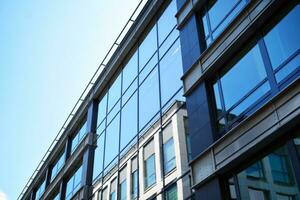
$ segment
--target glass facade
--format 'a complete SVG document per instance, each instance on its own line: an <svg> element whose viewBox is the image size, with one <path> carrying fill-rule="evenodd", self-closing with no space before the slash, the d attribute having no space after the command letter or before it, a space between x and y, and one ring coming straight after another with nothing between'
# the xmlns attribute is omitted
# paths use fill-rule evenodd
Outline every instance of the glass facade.
<svg viewBox="0 0 300 200"><path fill-rule="evenodd" d="M63 152L60 156L59 158L53 166L51 172L51 182L54 179L59 172L63 166L65 162L65 155L64 150Z"/></svg>
<svg viewBox="0 0 300 200"><path fill-rule="evenodd" d="M297 34L298 28L293 29L294 26L300 15L300 7L298 3L294 9L293 9L255 44L244 51L237 61L227 67L227 70L223 70L213 85L214 95L215 96L217 121L219 132L230 129L232 125L241 120L253 111L257 107L256 105L271 97L271 94L282 89L282 83L287 76L291 76L299 72L300 66L296 55L299 50L300 45L299 38L293 34ZM278 79L279 75L277 74L285 74L282 78ZM238 91L236 88L237 84L239 87ZM270 61L272 65L269 65ZM274 79L277 81L274 83Z"/></svg>
<svg viewBox="0 0 300 200"><path fill-rule="evenodd" d="M45 178L43 181L36 190L35 195L35 200L37 200L41 199L42 196L45 190L46 184Z"/></svg>
<svg viewBox="0 0 300 200"><path fill-rule="evenodd" d="M183 87L180 79L183 74L179 36L179 32L176 28L177 21L174 16L177 11L176 5L176 1L172 1L150 29L148 33L145 33L145 37L138 42L136 49L133 49L131 54L124 64L121 71L110 85L108 91L99 100L97 126L97 133L98 137L94 168L94 178L99 177L98 175L107 171L117 163L118 154L124 155L137 141L137 137L143 135L153 122L159 119L164 111L173 103L177 100L183 101Z"/></svg>
<svg viewBox="0 0 300 200"><path fill-rule="evenodd" d="M87 133L87 129L86 125L87 125L86 121L85 121L79 130L73 137L71 141L71 154L73 153L82 140L86 134Z"/></svg>
<svg viewBox="0 0 300 200"><path fill-rule="evenodd" d="M205 7L204 11L202 15L202 23L204 31L205 39L207 46L211 44L230 23L236 16L245 6L247 2L247 0L234 0L230 1L222 0L210 0L206 7Z"/></svg>
<svg viewBox="0 0 300 200"><path fill-rule="evenodd" d="M69 179L66 186L66 194L65 198L66 200L70 200L80 188L81 187L82 173L82 167L81 165Z"/></svg>
<svg viewBox="0 0 300 200"><path fill-rule="evenodd" d="M250 166L241 172L236 175L236 181L232 178L229 179L229 183L231 199L237 199L237 193L241 200L275 200L290 199L297 200L300 198L299 189L295 177L293 165L289 151L286 145L277 149L265 157ZM238 185L238 187L234 187L234 185Z"/></svg>

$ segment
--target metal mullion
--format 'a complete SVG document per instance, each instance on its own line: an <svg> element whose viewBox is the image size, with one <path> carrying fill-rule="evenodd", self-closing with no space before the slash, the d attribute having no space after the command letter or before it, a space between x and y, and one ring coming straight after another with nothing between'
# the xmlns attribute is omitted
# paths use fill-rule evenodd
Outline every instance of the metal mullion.
<svg viewBox="0 0 300 200"><path fill-rule="evenodd" d="M236 174L234 174L233 177L234 185L236 192L237 200L242 200L241 197L239 183L238 178Z"/></svg>
<svg viewBox="0 0 300 200"><path fill-rule="evenodd" d="M222 120L220 119L224 118L225 124L225 131L227 131L229 127L228 126L227 115L225 106L225 102L223 94L223 91L221 83L221 77L220 79L219 74L217 80L219 94L221 103L222 111L222 113L219 120Z"/></svg>
<svg viewBox="0 0 300 200"><path fill-rule="evenodd" d="M105 157L106 147L106 139L107 131L106 133L107 127L107 119L108 109L109 93L107 93L106 104L106 113L105 117L106 116L104 120L105 120L105 127L102 133L104 133L104 145L103 156L102 167L101 178L101 182L102 188L103 186L104 180L103 182L104 177L104 173L105 159L106 155Z"/></svg>
<svg viewBox="0 0 300 200"><path fill-rule="evenodd" d="M268 54L267 50L263 37L258 41L258 46L262 57L265 70L266 70L267 78L269 82L271 87L271 91L273 95L274 95L279 92L279 90L276 79L275 78L275 74L274 76L273 69L271 63L270 58Z"/></svg>
<svg viewBox="0 0 300 200"><path fill-rule="evenodd" d="M264 84L268 81L267 77L265 78L261 81L253 88L246 94L240 99L232 106L226 111L226 114L229 114L230 112L231 111L237 107L238 106L252 94ZM254 101L253 104L255 103Z"/></svg>
<svg viewBox="0 0 300 200"><path fill-rule="evenodd" d="M161 61L173 46L177 41L179 39L179 35L172 43L165 52L162 56L162 58L161 56L158 60L159 63Z"/></svg>
<svg viewBox="0 0 300 200"><path fill-rule="evenodd" d="M175 29L176 30L177 25L175 24L174 26L164 39L159 46L159 48L163 46L165 42L172 33ZM157 36L157 38L158 38L158 37Z"/></svg>
<svg viewBox="0 0 300 200"><path fill-rule="evenodd" d="M160 146L159 151L161 159L160 160L161 171L162 185L164 189L165 187L164 170L164 160L163 143L163 139L162 116L162 100L161 95L162 97L161 87L161 83L160 66L160 62L159 57L160 59L159 48L158 34L158 30L157 19L155 25L156 26L157 42L157 54L158 62L157 64L158 72L159 96L159 115L160 127L158 132L159 142L160 143L159 146ZM168 50L173 46L171 45ZM163 196L164 198L164 194L163 192ZM157 180L156 181L157 183Z"/></svg>
<svg viewBox="0 0 300 200"><path fill-rule="evenodd" d="M213 42L214 39L212 37L212 32L210 20L209 14L209 10L207 6L207 4L204 9L205 10L204 14L205 12L205 18L207 22L207 26L209 33L208 32L208 36Z"/></svg>

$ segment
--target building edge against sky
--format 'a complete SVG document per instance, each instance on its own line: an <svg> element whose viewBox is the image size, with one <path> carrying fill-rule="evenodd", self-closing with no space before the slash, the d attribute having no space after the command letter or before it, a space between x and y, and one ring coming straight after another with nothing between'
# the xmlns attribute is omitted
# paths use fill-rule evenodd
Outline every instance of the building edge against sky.
<svg viewBox="0 0 300 200"><path fill-rule="evenodd" d="M176 0L171 1L149 0L146 4L120 43L99 77L93 85L64 132L20 199L123 199L251 199L287 199L298 200L300 185L300 77L300 8L299 1L245 0L230 1Z"/></svg>

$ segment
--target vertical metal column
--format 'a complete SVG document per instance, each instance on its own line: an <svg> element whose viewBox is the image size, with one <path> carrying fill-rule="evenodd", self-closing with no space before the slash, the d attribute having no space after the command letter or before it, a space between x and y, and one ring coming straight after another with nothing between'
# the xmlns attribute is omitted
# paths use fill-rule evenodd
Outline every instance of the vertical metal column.
<svg viewBox="0 0 300 200"><path fill-rule="evenodd" d="M87 133L88 143L86 147L85 151L83 155L82 168L82 181L81 183L84 189L83 194L84 199L89 199L92 195L93 172L94 157L95 151L95 146L94 142L96 131L97 123L98 103L94 99L89 106L87 116Z"/></svg>

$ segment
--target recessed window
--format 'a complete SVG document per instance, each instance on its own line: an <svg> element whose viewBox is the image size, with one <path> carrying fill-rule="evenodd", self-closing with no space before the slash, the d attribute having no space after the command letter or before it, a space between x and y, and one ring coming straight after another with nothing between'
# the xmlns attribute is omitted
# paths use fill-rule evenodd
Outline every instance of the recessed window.
<svg viewBox="0 0 300 200"><path fill-rule="evenodd" d="M298 3L295 8L276 25L270 32L265 35L264 39L268 53L269 55L273 70L275 71L275 76L278 83L285 79L288 75L294 72L298 69L299 71L300 63L300 28L299 24L300 14L300 6Z"/></svg>
<svg viewBox="0 0 300 200"><path fill-rule="evenodd" d="M78 131L73 137L71 143L71 155L74 152L77 147L81 142L83 138L84 138L87 133L87 121L85 121Z"/></svg>
<svg viewBox="0 0 300 200"><path fill-rule="evenodd" d="M116 195L117 188L117 184L116 186L117 182L115 178L111 183L110 188L110 196L109 200L117 200L117 193Z"/></svg>
<svg viewBox="0 0 300 200"><path fill-rule="evenodd" d="M120 171L119 180L119 199L122 200L127 200L127 181L126 177L127 173L127 167L125 167Z"/></svg>
<svg viewBox="0 0 300 200"><path fill-rule="evenodd" d="M165 198L163 199L168 200L176 200L178 199L177 194L177 185L175 184L173 185L168 187L166 191L165 192Z"/></svg>
<svg viewBox="0 0 300 200"><path fill-rule="evenodd" d="M206 43L208 45L220 35L220 34L244 7L246 4L246 0L233 0L229 1L225 0L210 0L205 9L204 13L202 17L202 22L204 30Z"/></svg>
<svg viewBox="0 0 300 200"><path fill-rule="evenodd" d="M40 184L38 188L36 190L35 196L35 200L40 200L44 192L46 187L46 183L45 178Z"/></svg>
<svg viewBox="0 0 300 200"><path fill-rule="evenodd" d="M167 174L173 170L176 166L176 161L173 136L172 124L169 124L168 126L164 128L162 138L163 136L163 146L164 164L164 173Z"/></svg>
<svg viewBox="0 0 300 200"><path fill-rule="evenodd" d="M137 164L138 160L137 162L137 157L136 157L131 160L131 198L132 200L137 199L138 187L138 177Z"/></svg>
<svg viewBox="0 0 300 200"><path fill-rule="evenodd" d="M82 167L81 165L69 179L66 186L66 195L65 199L68 200L70 200L80 188L81 187L82 171Z"/></svg>
<svg viewBox="0 0 300 200"><path fill-rule="evenodd" d="M144 184L145 189L149 189L148 188L156 183L156 176L155 159L154 142L152 139L144 148Z"/></svg>
<svg viewBox="0 0 300 200"><path fill-rule="evenodd" d="M51 182L54 179L59 172L63 166L65 162L65 156L64 149L63 151L60 155L56 162L54 164L51 171Z"/></svg>

